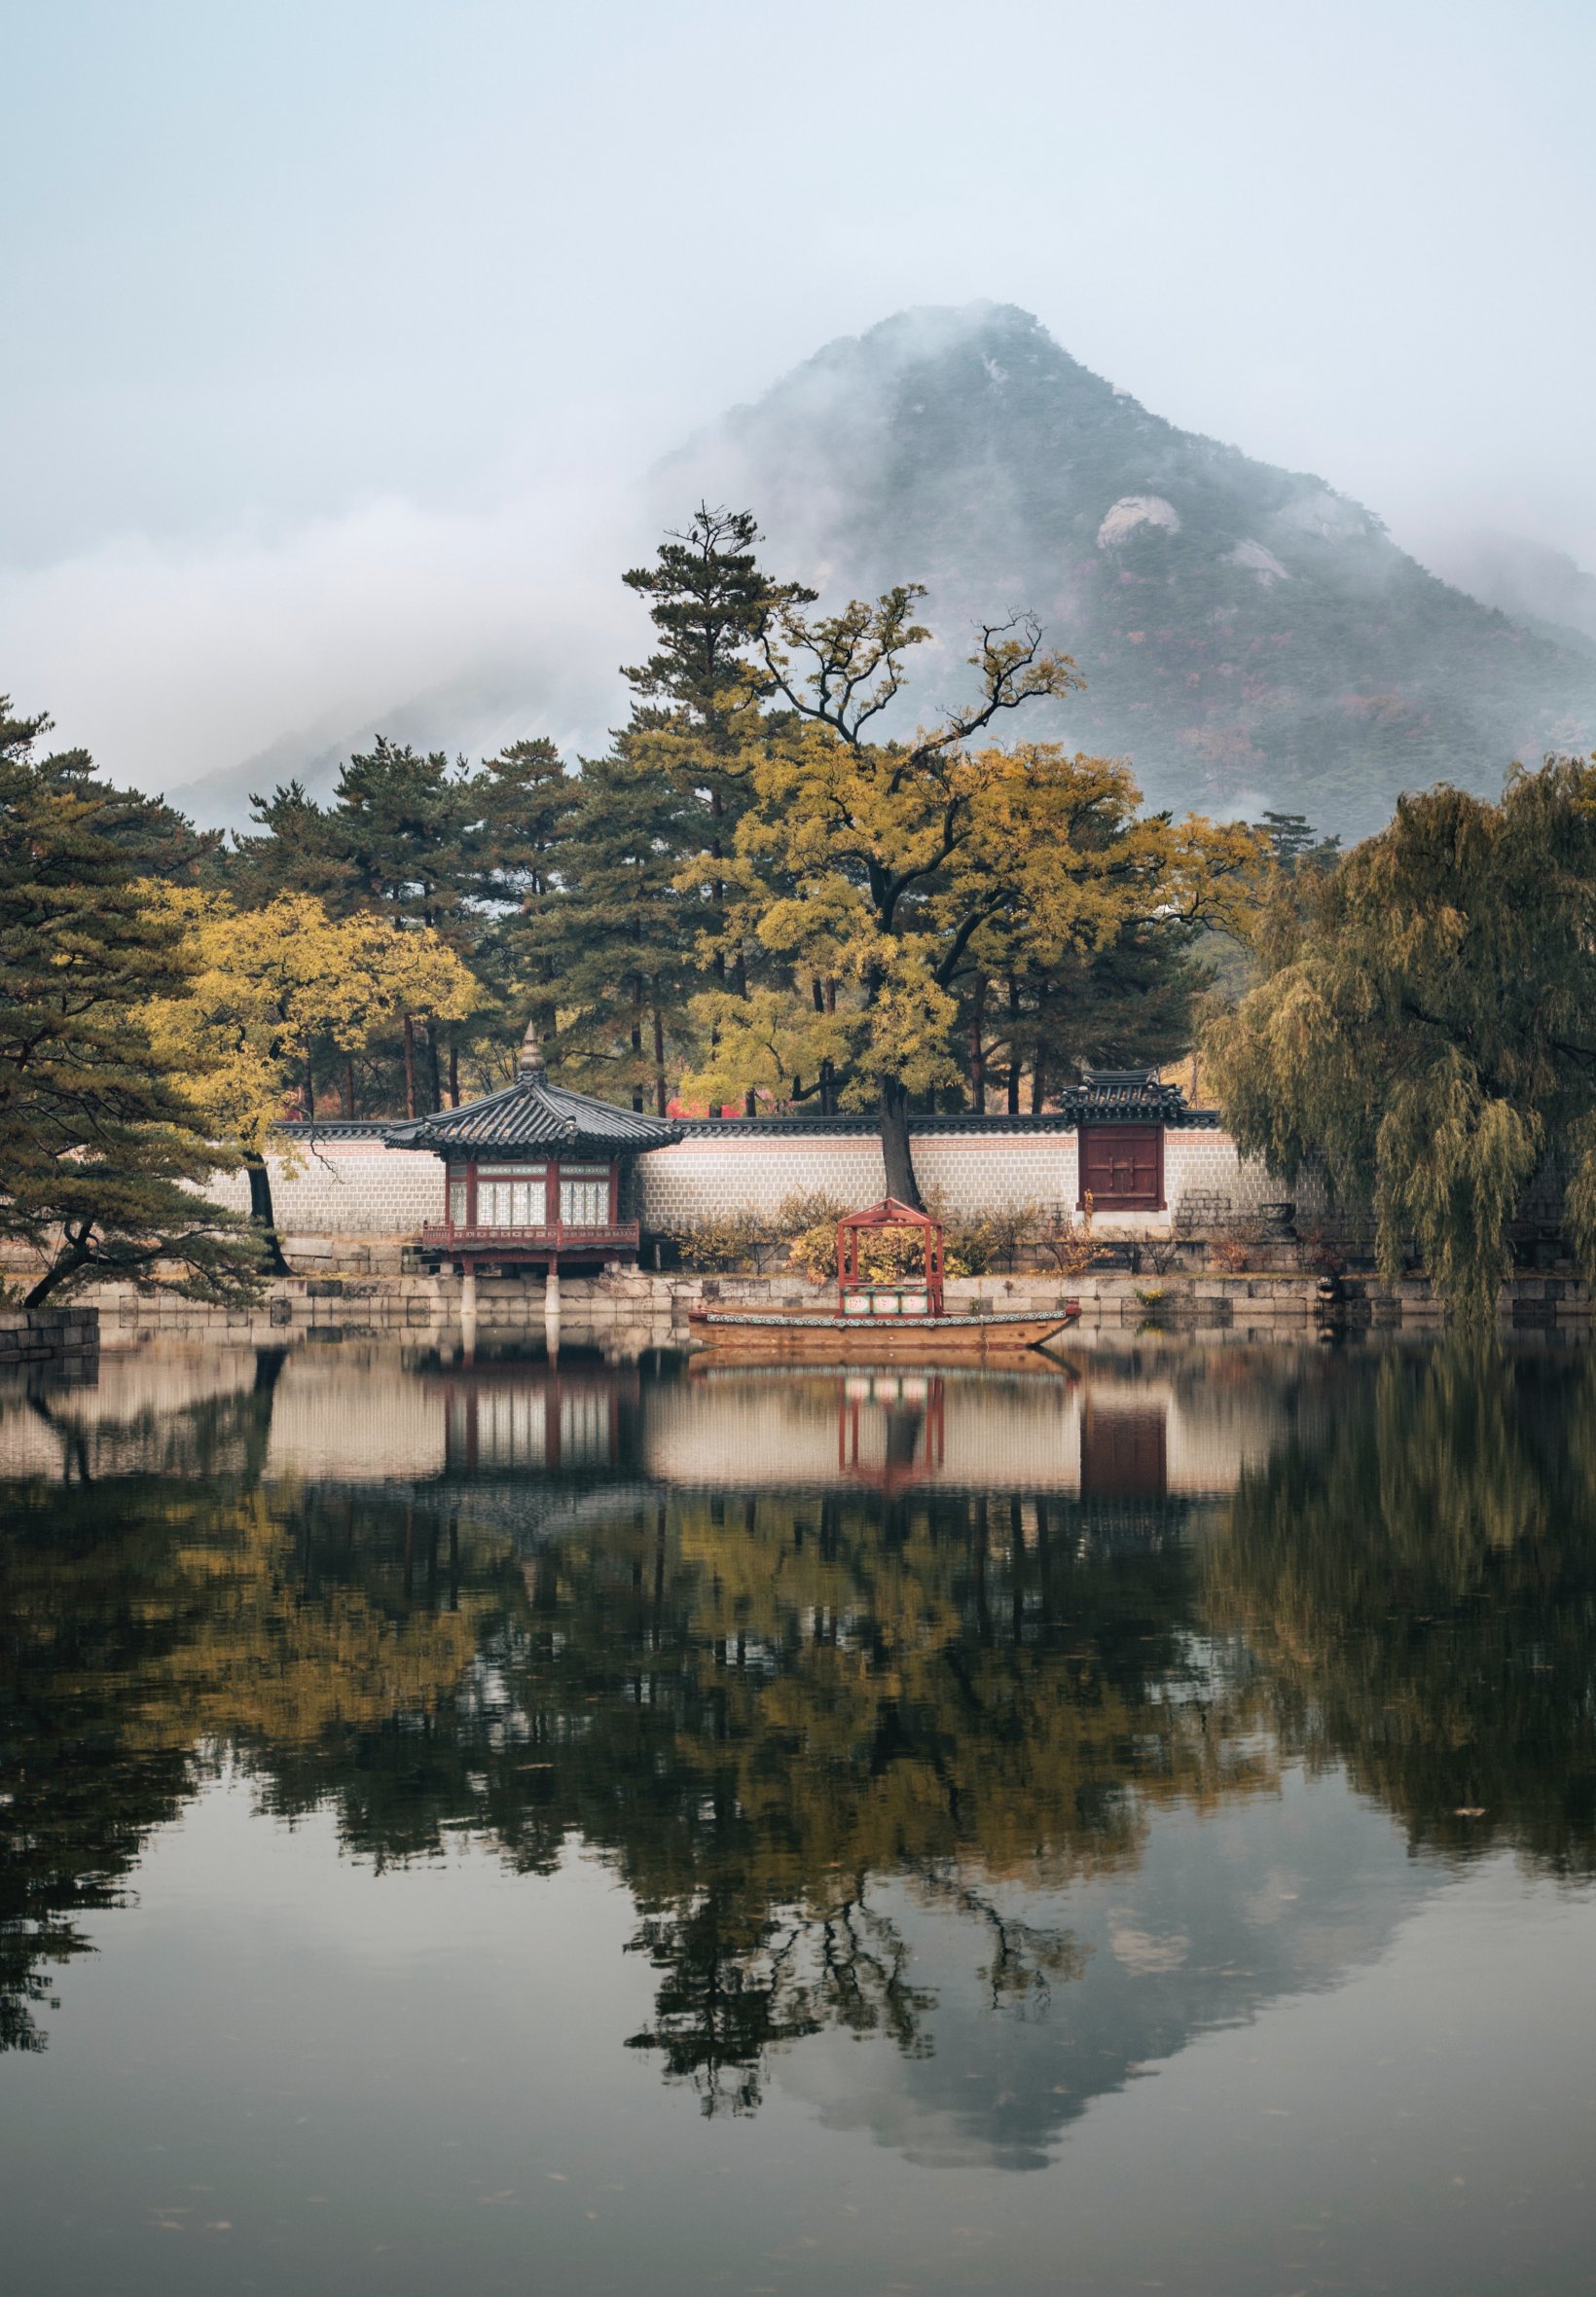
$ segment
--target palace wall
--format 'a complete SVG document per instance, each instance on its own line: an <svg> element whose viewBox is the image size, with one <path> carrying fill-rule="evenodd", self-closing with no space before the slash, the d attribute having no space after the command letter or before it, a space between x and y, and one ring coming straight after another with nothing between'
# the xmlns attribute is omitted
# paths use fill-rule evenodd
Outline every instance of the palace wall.
<svg viewBox="0 0 1596 2297"><path fill-rule="evenodd" d="M774 1215L793 1195L817 1195L860 1206L885 1193L880 1141L866 1123L788 1124L690 1124L679 1141L638 1158L626 1208L648 1230L686 1228L738 1211ZM430 1154L386 1147L378 1130L347 1129L270 1159L277 1224L289 1242L334 1238L395 1244L417 1235L424 1221L443 1217L442 1164ZM1052 1221L1074 1213L1078 1190L1077 1134L1051 1119L978 1130L955 1119L945 1130L923 1118L914 1127L913 1149L921 1186L955 1219L1034 1208ZM1159 1213L1098 1213L1098 1231L1106 1236L1166 1235L1185 1205L1204 1226L1247 1215L1287 1192L1261 1162L1241 1159L1230 1137L1208 1126L1167 1127L1164 1142L1166 1209ZM248 1210L247 1182L238 1174L218 1177L209 1193L232 1209ZM1322 1195L1304 1180L1293 1190L1301 1221L1317 1219L1324 1209Z"/></svg>

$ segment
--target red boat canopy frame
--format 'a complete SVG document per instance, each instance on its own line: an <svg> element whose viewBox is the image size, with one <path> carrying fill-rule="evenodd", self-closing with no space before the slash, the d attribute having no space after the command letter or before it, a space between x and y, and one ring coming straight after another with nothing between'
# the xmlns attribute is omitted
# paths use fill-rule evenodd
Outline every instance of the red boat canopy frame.
<svg viewBox="0 0 1596 2297"><path fill-rule="evenodd" d="M889 1196L874 1205L843 1217L837 1225L837 1251L839 1314L845 1313L848 1294L885 1289L859 1271L860 1243L866 1231L906 1230L920 1235L925 1257L925 1287L930 1316L943 1314L944 1281L944 1244L942 1227L930 1216Z"/></svg>

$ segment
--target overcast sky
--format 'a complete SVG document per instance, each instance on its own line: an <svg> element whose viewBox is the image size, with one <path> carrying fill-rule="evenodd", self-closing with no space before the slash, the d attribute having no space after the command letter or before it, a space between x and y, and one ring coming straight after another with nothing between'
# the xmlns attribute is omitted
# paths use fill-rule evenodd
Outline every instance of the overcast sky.
<svg viewBox="0 0 1596 2297"><path fill-rule="evenodd" d="M11 352L0 369L0 686L94 747L110 770L166 786L463 671L473 649L542 616L553 662L606 662L636 651L613 556L631 548L635 474L705 419L753 395L823 343L913 304L1008 300L1034 311L1071 352L1173 420L1325 478L1372 506L1420 554L1451 529L1485 524L1557 544L1596 565L1591 375L1596 371L1596 171L1590 141L1596 14L1589 0L614 0L599 10L526 0L57 0L12 4L4 45L0 266ZM551 670L551 716L581 712Z"/></svg>

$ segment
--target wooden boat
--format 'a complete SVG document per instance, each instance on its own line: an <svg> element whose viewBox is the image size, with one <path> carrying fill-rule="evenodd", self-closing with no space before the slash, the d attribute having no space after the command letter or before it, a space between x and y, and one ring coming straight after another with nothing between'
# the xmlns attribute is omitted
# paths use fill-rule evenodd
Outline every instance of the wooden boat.
<svg viewBox="0 0 1596 2297"><path fill-rule="evenodd" d="M720 1353L785 1357L815 1362L967 1362L973 1357L1034 1350L1079 1318L1078 1304L1070 1302L1054 1314L1020 1312L907 1318L895 1323L801 1311L692 1310L689 1316L690 1334Z"/></svg>
<svg viewBox="0 0 1596 2297"><path fill-rule="evenodd" d="M1079 1317L1078 1302L1067 1302L1054 1313L998 1310L949 1314L945 1310L943 1231L932 1218L890 1197L838 1221L838 1296L835 1310L700 1307L689 1312L689 1336L713 1349L741 1355L824 1361L953 1361L1035 1349ZM895 1275L867 1272L868 1239L885 1231L910 1231L922 1250L924 1272Z"/></svg>

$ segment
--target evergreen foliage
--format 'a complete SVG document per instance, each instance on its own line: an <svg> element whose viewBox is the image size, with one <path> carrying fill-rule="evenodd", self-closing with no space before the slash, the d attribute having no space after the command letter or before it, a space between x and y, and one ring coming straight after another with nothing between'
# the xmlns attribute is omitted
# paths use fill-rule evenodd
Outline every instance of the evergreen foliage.
<svg viewBox="0 0 1596 2297"><path fill-rule="evenodd" d="M42 1271L26 1295L32 1306L91 1276L150 1282L159 1263L190 1296L215 1301L246 1295L254 1284L254 1252L229 1217L207 1204L198 1188L232 1158L207 1141L184 1085L182 1065L153 1045L143 1015L150 999L183 994L189 966L179 926L153 896L142 872L158 857L191 870L206 859L202 842L188 842L166 809L101 785L84 753L34 756L48 718L14 717L0 700L0 1235L36 1253Z"/></svg>

